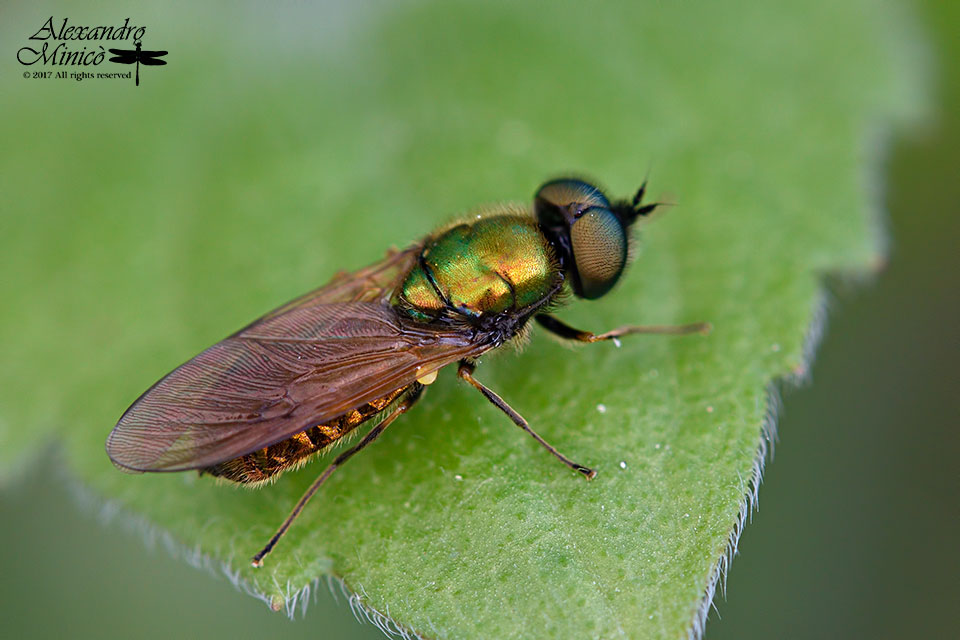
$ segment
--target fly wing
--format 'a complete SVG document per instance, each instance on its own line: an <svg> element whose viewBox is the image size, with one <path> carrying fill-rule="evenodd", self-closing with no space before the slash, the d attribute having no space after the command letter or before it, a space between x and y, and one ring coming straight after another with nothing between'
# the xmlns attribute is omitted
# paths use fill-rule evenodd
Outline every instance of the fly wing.
<svg viewBox="0 0 960 640"><path fill-rule="evenodd" d="M494 346L483 336L451 326L428 326L403 318L386 300L398 277L397 268L417 257L417 246L366 269L334 279L330 284L271 313L175 369L144 394L125 412L107 440L107 453L117 466L136 471L173 471L209 467L281 441L316 424L324 423L408 384L456 360L478 355ZM365 300L375 292L375 300Z"/></svg>
<svg viewBox="0 0 960 640"><path fill-rule="evenodd" d="M401 279L415 263L422 249L422 244L416 244L402 251L392 250L386 258L365 268L352 272L341 272L325 285L293 300L270 312L247 327L243 331L297 308L335 302L384 301L388 300Z"/></svg>

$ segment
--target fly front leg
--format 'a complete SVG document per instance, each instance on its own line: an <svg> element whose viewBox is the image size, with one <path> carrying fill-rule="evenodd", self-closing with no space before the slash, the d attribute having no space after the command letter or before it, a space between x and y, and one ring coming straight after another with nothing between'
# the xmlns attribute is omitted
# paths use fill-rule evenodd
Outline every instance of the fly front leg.
<svg viewBox="0 0 960 640"><path fill-rule="evenodd" d="M563 455L530 428L528 422L513 409L497 394L475 379L472 374L476 366L464 360L459 363L458 376L470 384L479 391L493 404L502 411L519 427L525 431L559 460L572 469L580 473L588 480L596 477L596 471L590 468L574 462Z"/></svg>
<svg viewBox="0 0 960 640"><path fill-rule="evenodd" d="M682 325L624 326L599 334L576 329L549 315L540 314L534 319L543 327L561 338L590 343L606 340L614 340L622 336L634 334L686 335L695 333L708 334L713 326L709 323L705 322Z"/></svg>

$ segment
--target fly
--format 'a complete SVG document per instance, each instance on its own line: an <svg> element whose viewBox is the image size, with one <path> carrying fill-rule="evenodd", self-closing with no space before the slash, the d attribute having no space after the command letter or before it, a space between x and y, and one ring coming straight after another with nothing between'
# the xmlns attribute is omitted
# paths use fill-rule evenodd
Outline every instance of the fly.
<svg viewBox="0 0 960 640"><path fill-rule="evenodd" d="M444 227L403 251L391 251L382 261L352 273L340 272L326 285L271 312L183 364L156 383L129 407L106 440L108 457L121 469L137 472L196 471L253 487L304 463L362 425L374 425L359 442L339 455L315 480L268 543L252 559L258 567L322 484L347 460L368 445L416 403L443 367L456 364L457 374L567 467L592 480L597 471L565 456L541 437L503 398L474 377L478 356L522 336L531 321L561 338L581 342L616 341L628 334L684 334L708 332L707 322L675 326L626 326L597 334L571 327L552 315L567 290L578 298L595 299L608 293L622 275L630 254L631 229L636 221L652 212L660 203L642 204L646 182L631 200L611 202L598 187L573 177L548 181L537 190L532 209L510 204Z"/></svg>

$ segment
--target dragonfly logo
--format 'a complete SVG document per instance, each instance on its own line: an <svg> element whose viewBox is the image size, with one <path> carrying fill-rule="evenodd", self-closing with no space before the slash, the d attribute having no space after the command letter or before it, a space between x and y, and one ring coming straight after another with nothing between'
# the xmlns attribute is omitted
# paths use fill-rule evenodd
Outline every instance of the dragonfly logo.
<svg viewBox="0 0 960 640"><path fill-rule="evenodd" d="M57 20L51 15L28 39L28 43L17 51L17 59L20 64L34 69L23 71L22 78L49 81L72 79L79 81L90 79L104 80L134 78L138 87L140 66L164 66L168 62L162 58L169 52L157 50L143 50L142 43L147 27L130 23L132 18L126 18L122 23L114 25L90 25L73 23L67 18ZM128 66L122 71L108 64L109 70L102 70L99 66L107 61L124 65L135 65L132 69Z"/></svg>
<svg viewBox="0 0 960 640"><path fill-rule="evenodd" d="M109 52L114 55L109 61L124 64L136 64L135 80L136 86L139 86L139 68L140 64L147 66L162 66L168 63L164 60L159 59L163 56L167 55L168 51L160 51L142 50L140 41L135 41L135 50L109 48Z"/></svg>

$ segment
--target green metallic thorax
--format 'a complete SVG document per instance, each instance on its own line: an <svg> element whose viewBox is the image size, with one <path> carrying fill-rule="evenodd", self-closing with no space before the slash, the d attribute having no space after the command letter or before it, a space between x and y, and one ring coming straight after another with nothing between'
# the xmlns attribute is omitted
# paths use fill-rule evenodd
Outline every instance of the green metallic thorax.
<svg viewBox="0 0 960 640"><path fill-rule="evenodd" d="M563 277L552 249L533 218L520 212L496 214L453 226L435 235L424 244L419 263L408 273L394 298L394 303L406 307L418 320L436 317L446 308L474 317L511 311L520 311L543 302L561 286Z"/></svg>

